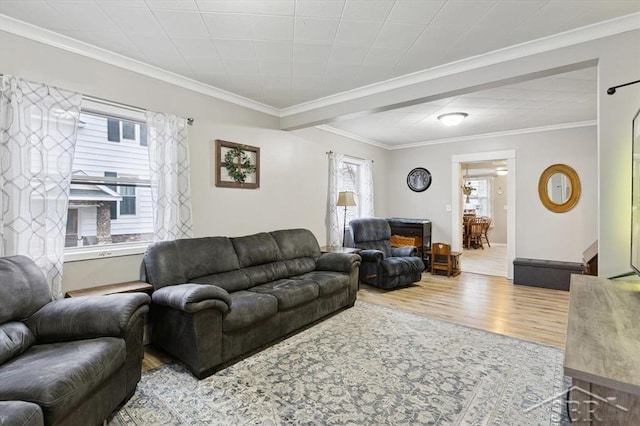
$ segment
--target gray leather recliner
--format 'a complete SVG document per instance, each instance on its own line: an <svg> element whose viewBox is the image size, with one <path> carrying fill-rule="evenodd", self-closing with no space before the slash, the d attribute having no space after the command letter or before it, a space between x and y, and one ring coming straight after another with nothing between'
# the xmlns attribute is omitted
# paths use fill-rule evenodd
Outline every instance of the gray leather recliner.
<svg viewBox="0 0 640 426"><path fill-rule="evenodd" d="M420 281L422 272L425 268L423 261L417 256L417 247L391 247L391 230L387 221L379 218L363 218L350 221L355 247L361 249L360 255L362 259L360 270L360 282L384 289L391 289L408 285L414 282Z"/></svg>
<svg viewBox="0 0 640 426"><path fill-rule="evenodd" d="M0 257L0 424L45 424L49 425L66 424L98 425L134 393L141 376L144 315L148 310L149 296L143 293L71 298L52 301L49 288L42 272L30 258L23 256Z"/></svg>

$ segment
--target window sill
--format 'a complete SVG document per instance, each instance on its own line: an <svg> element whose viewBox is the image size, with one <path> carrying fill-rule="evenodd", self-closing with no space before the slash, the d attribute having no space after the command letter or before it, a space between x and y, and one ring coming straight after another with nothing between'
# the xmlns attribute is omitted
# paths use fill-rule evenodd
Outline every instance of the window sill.
<svg viewBox="0 0 640 426"><path fill-rule="evenodd" d="M75 248L65 249L64 256L64 263L70 262L108 258L143 254L148 246L152 242L143 242L143 243L111 245L91 246L80 248Z"/></svg>

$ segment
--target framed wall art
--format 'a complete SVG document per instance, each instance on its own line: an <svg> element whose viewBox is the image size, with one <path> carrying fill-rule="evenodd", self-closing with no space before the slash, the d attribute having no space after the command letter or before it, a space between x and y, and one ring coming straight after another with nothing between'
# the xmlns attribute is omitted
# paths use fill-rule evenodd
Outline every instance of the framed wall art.
<svg viewBox="0 0 640 426"><path fill-rule="evenodd" d="M243 144L221 140L215 140L215 185L218 187L235 188L256 189L260 187L260 148Z"/></svg>

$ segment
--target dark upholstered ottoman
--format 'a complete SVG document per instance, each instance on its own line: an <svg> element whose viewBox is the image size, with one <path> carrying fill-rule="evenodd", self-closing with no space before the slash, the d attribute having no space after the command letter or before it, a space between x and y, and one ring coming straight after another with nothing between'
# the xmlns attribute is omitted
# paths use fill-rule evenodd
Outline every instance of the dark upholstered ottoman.
<svg viewBox="0 0 640 426"><path fill-rule="evenodd" d="M564 290L568 291L570 287L570 278L571 274L583 274L583 266L581 263L522 258L517 258L513 261L514 267L514 284Z"/></svg>

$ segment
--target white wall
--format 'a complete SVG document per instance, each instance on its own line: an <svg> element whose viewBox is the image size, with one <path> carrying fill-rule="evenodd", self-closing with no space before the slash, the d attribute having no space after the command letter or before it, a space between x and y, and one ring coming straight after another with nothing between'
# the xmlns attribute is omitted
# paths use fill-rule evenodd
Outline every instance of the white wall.
<svg viewBox="0 0 640 426"><path fill-rule="evenodd" d="M433 224L433 241L451 242L451 213L445 208L457 201L451 200L451 157L455 155L514 149L516 153L516 242L516 257L582 262L582 253L597 237L597 134L595 126L579 128L515 135L440 144L392 151L389 162L388 185L389 214L393 216L429 218ZM555 163L565 163L574 168L581 179L582 195L577 206L568 213L558 214L546 210L539 200L537 188L539 177L546 167ZM420 166L427 168L433 176L433 182L430 188L422 193L415 193L409 190L405 182L407 173L413 168Z"/></svg>
<svg viewBox="0 0 640 426"><path fill-rule="evenodd" d="M491 195L492 211L492 226L488 234L490 243L496 243L507 244L507 210L505 209L507 205L507 191L508 187L507 176L497 176L492 179ZM502 194L498 194L499 190L501 190Z"/></svg>
<svg viewBox="0 0 640 426"><path fill-rule="evenodd" d="M609 277L630 271L631 211L631 155L632 151L631 138L631 120L640 107L640 84L620 88L615 95L610 96L605 93L607 88L639 79L640 73L640 30L616 38L610 45L601 47L598 68L598 114L599 128L598 141L599 203L598 207L599 219L599 276Z"/></svg>
<svg viewBox="0 0 640 426"><path fill-rule="evenodd" d="M214 235L234 236L291 227L304 227L313 231L321 244L325 243L325 219L327 188L327 151L332 150L374 160L374 180L376 184L376 209L380 215L385 215L385 179L376 175L386 169L385 150L314 129L303 130L291 133L278 130L279 122L277 118L241 107L78 55L4 32L0 32L0 72L123 103L194 118L196 124L189 128L192 196L195 236ZM213 186L213 153L212 144L215 139L223 139L261 147L261 188L257 190L225 189ZM142 255L65 263L63 285L65 291L92 286L139 279Z"/></svg>

